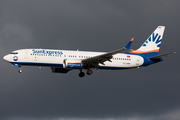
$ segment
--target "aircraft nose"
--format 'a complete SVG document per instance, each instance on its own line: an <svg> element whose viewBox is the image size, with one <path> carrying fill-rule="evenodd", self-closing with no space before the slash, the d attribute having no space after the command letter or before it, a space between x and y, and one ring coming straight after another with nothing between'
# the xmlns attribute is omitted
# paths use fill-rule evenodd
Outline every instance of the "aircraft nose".
<svg viewBox="0 0 180 120"><path fill-rule="evenodd" d="M7 55L2 58L6 61L8 61L8 55Z"/></svg>

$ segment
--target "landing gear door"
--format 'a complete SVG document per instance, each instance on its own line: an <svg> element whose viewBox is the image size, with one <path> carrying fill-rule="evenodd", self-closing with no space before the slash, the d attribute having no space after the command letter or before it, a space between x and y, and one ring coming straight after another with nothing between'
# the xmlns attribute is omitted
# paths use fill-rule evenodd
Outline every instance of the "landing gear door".
<svg viewBox="0 0 180 120"><path fill-rule="evenodd" d="M24 52L24 57L25 59L29 59L29 52L30 51L26 50Z"/></svg>

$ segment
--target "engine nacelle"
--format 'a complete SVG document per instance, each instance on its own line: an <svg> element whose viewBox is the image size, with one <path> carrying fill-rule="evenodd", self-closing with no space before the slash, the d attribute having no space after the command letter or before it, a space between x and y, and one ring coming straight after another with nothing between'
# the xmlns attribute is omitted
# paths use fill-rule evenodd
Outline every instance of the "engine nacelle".
<svg viewBox="0 0 180 120"><path fill-rule="evenodd" d="M66 73L70 70L63 68L55 67L51 67L53 73Z"/></svg>
<svg viewBox="0 0 180 120"><path fill-rule="evenodd" d="M63 68L67 68L78 69L82 68L82 66L83 66L81 61L75 60L66 60L66 58L63 62Z"/></svg>

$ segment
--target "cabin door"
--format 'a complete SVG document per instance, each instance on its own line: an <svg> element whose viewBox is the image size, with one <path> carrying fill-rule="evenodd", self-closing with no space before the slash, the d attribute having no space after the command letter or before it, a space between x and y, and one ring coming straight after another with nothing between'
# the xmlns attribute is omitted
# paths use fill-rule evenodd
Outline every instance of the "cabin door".
<svg viewBox="0 0 180 120"><path fill-rule="evenodd" d="M30 51L26 50L24 52L24 57L25 59L29 59L29 52Z"/></svg>

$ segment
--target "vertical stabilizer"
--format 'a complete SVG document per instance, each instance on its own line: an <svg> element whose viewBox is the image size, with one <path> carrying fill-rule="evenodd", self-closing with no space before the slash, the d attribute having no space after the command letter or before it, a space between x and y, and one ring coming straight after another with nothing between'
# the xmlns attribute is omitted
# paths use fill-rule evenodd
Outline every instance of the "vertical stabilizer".
<svg viewBox="0 0 180 120"><path fill-rule="evenodd" d="M149 37L142 45L139 49L132 51L131 52L131 53L144 54L146 53L146 55L153 56L157 56L160 48L161 42L163 37L164 29L165 31L165 26L158 26L156 29Z"/></svg>

